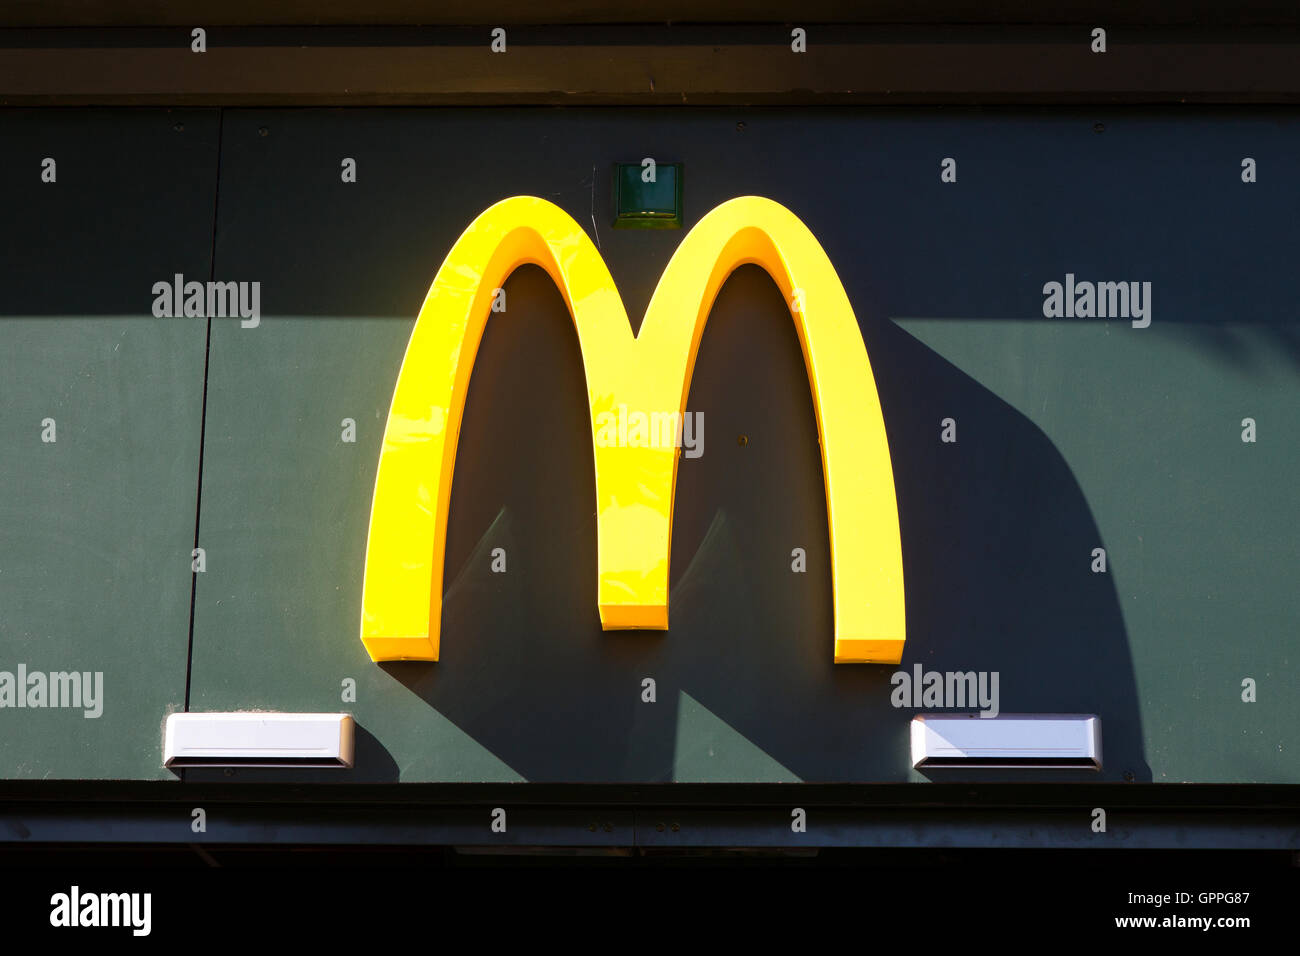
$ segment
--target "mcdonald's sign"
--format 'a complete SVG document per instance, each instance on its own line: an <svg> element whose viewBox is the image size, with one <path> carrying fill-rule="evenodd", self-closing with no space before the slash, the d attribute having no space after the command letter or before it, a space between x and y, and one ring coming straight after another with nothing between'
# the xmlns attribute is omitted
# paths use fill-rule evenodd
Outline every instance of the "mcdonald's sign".
<svg viewBox="0 0 1300 956"><path fill-rule="evenodd" d="M461 420L475 358L495 293L515 268L528 262L543 267L558 287L575 324L584 367L593 433L598 542L598 607L603 629L668 629L669 561L678 448L666 446L634 447L595 440L597 424L627 408L684 413L696 355L714 298L729 275L742 264L757 263L769 273L789 303L807 369L820 439L829 529L834 618L834 662L899 663L905 638L903 573L896 496L883 414L863 339L844 289L821 245L803 223L784 206L763 197L740 197L717 206L686 234L662 276L636 336L607 267L584 229L559 207L540 198L521 196L499 201L476 218L455 243L435 277L416 321L396 382L378 466L365 563L360 637L373 660L438 660L446 521Z"/></svg>

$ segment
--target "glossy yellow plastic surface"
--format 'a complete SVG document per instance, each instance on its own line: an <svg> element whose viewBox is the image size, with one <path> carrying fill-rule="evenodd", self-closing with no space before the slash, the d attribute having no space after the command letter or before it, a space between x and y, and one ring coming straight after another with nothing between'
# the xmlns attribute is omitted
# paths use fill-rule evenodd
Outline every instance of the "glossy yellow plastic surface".
<svg viewBox="0 0 1300 956"><path fill-rule="evenodd" d="M432 283L409 342L391 404L376 481L366 558L361 636L372 660L438 660L446 525L458 435L472 368L494 295L514 269L528 262L544 267L558 287L573 317L581 348L592 419L598 522L598 609L604 629L668 628L669 553L678 454L674 445L597 441L597 424L622 413L684 413L698 347L715 296L730 273L742 264L757 263L771 275L791 306L812 389L821 445L828 514L835 624L834 661L899 663L905 635L901 542L893 477L882 411L861 333L842 285L816 238L788 209L758 196L733 199L713 209L685 236L661 278L638 336L633 335L624 307L603 259L581 226L556 205L535 197L514 197L495 204L479 216L455 243Z"/></svg>

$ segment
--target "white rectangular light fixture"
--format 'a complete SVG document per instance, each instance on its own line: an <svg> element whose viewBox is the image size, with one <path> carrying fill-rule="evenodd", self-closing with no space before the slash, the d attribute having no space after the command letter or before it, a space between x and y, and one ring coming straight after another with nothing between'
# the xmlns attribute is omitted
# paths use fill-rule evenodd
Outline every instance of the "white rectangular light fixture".
<svg viewBox="0 0 1300 956"><path fill-rule="evenodd" d="M913 765L916 769L952 767L970 768L1101 769L1101 721L1096 715L1006 714L984 719L977 714L929 715L915 716L911 723L911 749Z"/></svg>
<svg viewBox="0 0 1300 956"><path fill-rule="evenodd" d="M352 767L354 756L354 720L347 714L277 713L175 713L167 717L164 736L164 766L169 768L200 767Z"/></svg>

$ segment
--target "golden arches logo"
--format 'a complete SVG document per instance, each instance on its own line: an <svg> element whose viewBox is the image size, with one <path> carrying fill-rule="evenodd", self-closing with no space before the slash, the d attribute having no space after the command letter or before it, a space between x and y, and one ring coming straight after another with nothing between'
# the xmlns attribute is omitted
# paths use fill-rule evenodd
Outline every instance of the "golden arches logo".
<svg viewBox="0 0 1300 956"><path fill-rule="evenodd" d="M821 447L831 555L835 662L899 663L905 636L901 544L894 483L883 416L864 342L842 284L819 243L799 219L779 203L759 197L739 197L715 207L685 236L661 277L638 335L633 334L621 299L601 255L581 227L559 207L538 197L514 197L496 203L475 219L453 246L432 283L410 338L394 392L378 467L366 556L360 637L373 660L438 660L447 516L458 436L473 365L494 294L516 267L532 262L549 272L573 317L583 360L592 422L597 504L599 616L604 629L667 629L670 542L678 451L674 446L634 447L595 441L596 425L623 408L675 410L684 416L696 355L715 296L732 271L751 262L765 268L790 304L810 382Z"/></svg>

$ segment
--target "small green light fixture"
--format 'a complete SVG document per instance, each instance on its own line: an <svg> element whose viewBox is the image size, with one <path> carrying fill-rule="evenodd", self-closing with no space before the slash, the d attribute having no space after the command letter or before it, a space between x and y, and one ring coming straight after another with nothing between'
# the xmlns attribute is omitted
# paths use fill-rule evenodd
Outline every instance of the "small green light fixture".
<svg viewBox="0 0 1300 956"><path fill-rule="evenodd" d="M658 229L681 228L683 224L683 164L657 164L653 158L646 158L638 164L626 163L616 164L614 175L615 228L641 228Z"/></svg>

